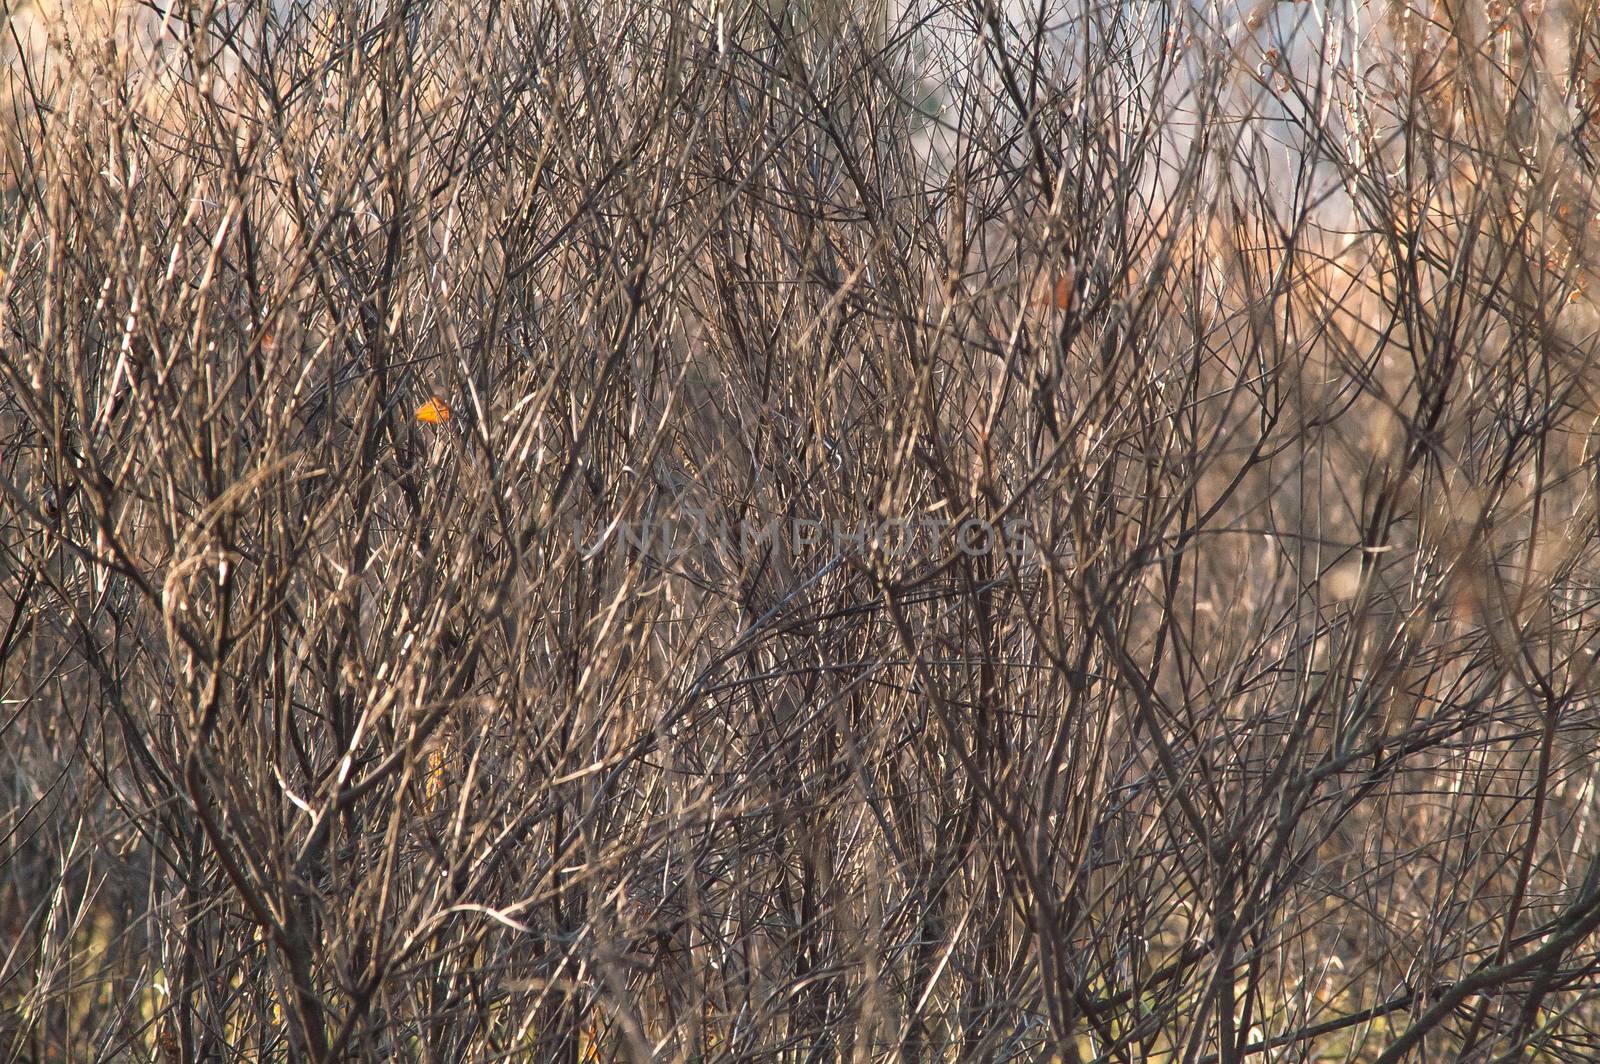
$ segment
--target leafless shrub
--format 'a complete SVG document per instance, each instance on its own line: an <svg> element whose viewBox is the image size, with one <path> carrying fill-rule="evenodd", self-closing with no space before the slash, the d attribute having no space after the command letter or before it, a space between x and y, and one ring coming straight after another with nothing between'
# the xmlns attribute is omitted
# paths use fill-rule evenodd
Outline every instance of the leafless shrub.
<svg viewBox="0 0 1600 1064"><path fill-rule="evenodd" d="M15 14L0 246L0 480L5 592L0 641L0 1055L13 1060L1279 1060L1592 1059L1597 1034L1596 618L1593 125L1600 103L1600 37L1582 5L1044 5L644 4L479 6L434 1L407 5L81 6Z"/></svg>

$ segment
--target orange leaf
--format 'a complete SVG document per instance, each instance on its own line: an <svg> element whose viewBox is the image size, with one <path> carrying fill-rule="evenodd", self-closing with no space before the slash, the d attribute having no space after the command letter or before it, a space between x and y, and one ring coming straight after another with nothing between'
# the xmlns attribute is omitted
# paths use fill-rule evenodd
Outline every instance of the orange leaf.
<svg viewBox="0 0 1600 1064"><path fill-rule="evenodd" d="M1051 302L1054 308L1060 310L1067 310L1072 307L1075 294L1073 276L1069 273L1058 278L1054 283Z"/></svg>
<svg viewBox="0 0 1600 1064"><path fill-rule="evenodd" d="M1077 273L1075 264L1068 261L1059 273L1040 275L1035 283L1033 301L1034 305L1047 309L1070 312L1075 311L1079 303L1076 287Z"/></svg>
<svg viewBox="0 0 1600 1064"><path fill-rule="evenodd" d="M441 423L448 420L451 416L449 407L441 400L436 398L431 398L416 411L417 421L433 424Z"/></svg>

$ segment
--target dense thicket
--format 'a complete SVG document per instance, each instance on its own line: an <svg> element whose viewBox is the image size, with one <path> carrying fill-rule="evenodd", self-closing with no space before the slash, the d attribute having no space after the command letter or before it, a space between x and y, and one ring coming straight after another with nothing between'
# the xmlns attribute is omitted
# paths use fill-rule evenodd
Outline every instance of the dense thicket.
<svg viewBox="0 0 1600 1064"><path fill-rule="evenodd" d="M0 1061L895 1061L1592 1060L1600 1050L1596 484L1600 423L1592 276L1600 40L1589 5L1288 3L1224 10L1166 3L566 3L308 3L44 9L14 15L0 259Z"/></svg>

